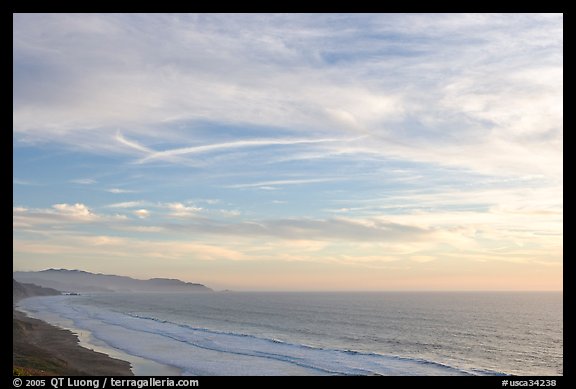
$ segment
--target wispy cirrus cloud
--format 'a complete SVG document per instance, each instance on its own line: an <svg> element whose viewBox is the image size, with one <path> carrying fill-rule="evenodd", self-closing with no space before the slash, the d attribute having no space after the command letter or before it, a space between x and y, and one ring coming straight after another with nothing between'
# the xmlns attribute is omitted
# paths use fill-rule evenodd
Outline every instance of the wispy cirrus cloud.
<svg viewBox="0 0 576 389"><path fill-rule="evenodd" d="M130 201L114 203L108 205L105 207L112 208L132 208L144 206L149 204L149 202L141 200L136 200L138 201Z"/></svg>
<svg viewBox="0 0 576 389"><path fill-rule="evenodd" d="M18 179L14 178L13 180L13 184L16 185L23 185L27 186L32 185L37 185L37 184L31 181L27 180Z"/></svg>
<svg viewBox="0 0 576 389"><path fill-rule="evenodd" d="M138 151L144 153L149 154L153 154L154 152L153 150L140 144L140 143L130 140L126 139L120 132L116 132L114 139L119 143L125 146L126 146L130 149Z"/></svg>
<svg viewBox="0 0 576 389"><path fill-rule="evenodd" d="M228 188L235 189L251 188L272 189L276 189L277 186L294 185L301 185L319 183L331 182L340 180L340 178L314 178L310 179L300 179L278 180L266 181L260 182L229 185Z"/></svg>
<svg viewBox="0 0 576 389"><path fill-rule="evenodd" d="M283 145L292 145L311 144L333 142L346 142L351 140L349 139L254 139L252 140L247 140L214 144L179 148L163 151L153 152L149 155L137 161L139 163L149 162L157 159L164 160L170 160L171 157L185 155L206 153L208 152L232 150L237 149L259 147Z"/></svg>
<svg viewBox="0 0 576 389"><path fill-rule="evenodd" d="M274 140L238 140L156 150L153 144L162 141L183 144L201 123L238 123L279 128L300 136L303 131L316 136L298 145L313 146L314 139L326 139L326 134L360 134L371 137L349 158L369 152L501 174L552 169L560 164L557 157L562 137L562 15L348 15L97 15L53 15L16 15L14 32L15 54L14 128L17 141L58 142L103 153L114 152L139 156L139 162L186 157L199 153L254 147ZM526 165L527 156L535 153L540 157L538 163ZM35 60L35 72L25 71L25 64ZM334 30L333 23L350 27ZM77 35L78 41L62 38ZM246 44L249 37L258 45ZM164 42L159 52L157 41ZM39 79L53 81L40 84ZM119 126L126 135L117 133Z"/></svg>
<svg viewBox="0 0 576 389"><path fill-rule="evenodd" d="M136 193L136 191L132 190L117 188L109 188L111 189L106 189L107 192L115 194L121 194L132 193Z"/></svg>
<svg viewBox="0 0 576 389"><path fill-rule="evenodd" d="M244 259L244 255L240 252L234 250L213 245L192 242L172 241L165 241L157 242L111 236L91 235L82 235L65 238L59 237L47 242L43 241L33 242L18 239L14 240L14 246L19 252L26 253L51 255L56 254L61 254L67 257L71 255L81 255L91 258L100 258L104 257L120 259L136 255L144 259L153 259L176 260L193 256L199 260L213 260L218 259L239 260Z"/></svg>
<svg viewBox="0 0 576 389"><path fill-rule="evenodd" d="M90 185L95 184L98 182L94 179L90 178L79 178L81 179L76 179L69 181L72 183L83 185Z"/></svg>

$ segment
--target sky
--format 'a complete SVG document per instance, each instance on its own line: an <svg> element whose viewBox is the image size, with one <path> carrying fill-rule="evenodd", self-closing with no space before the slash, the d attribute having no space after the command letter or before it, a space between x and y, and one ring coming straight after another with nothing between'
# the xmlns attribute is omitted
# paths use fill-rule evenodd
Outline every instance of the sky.
<svg viewBox="0 0 576 389"><path fill-rule="evenodd" d="M165 277L206 284L215 289L247 290L366 291L391 290L562 290L563 258L563 18L557 14L13 14L13 269L26 271L63 268L144 278Z"/></svg>

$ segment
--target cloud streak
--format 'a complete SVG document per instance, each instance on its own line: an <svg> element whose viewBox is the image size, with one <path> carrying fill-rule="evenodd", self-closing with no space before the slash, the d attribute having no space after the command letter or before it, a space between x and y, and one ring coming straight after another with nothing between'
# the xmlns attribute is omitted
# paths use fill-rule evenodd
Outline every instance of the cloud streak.
<svg viewBox="0 0 576 389"><path fill-rule="evenodd" d="M97 181L93 179L89 178L81 178L83 179L79 179L71 180L70 182L82 185L91 185L97 183Z"/></svg>
<svg viewBox="0 0 576 389"><path fill-rule="evenodd" d="M247 140L206 145L179 148L163 151L153 152L149 155L137 161L137 163L146 163L157 159L164 160L171 160L171 157L184 155L197 154L219 151L223 151L246 148L271 146L284 145L290 145L311 144L331 142L345 142L350 140L348 139L257 139L255 140Z"/></svg>
<svg viewBox="0 0 576 389"><path fill-rule="evenodd" d="M300 185L320 183L339 181L339 178L315 178L313 179L301 179L279 180L266 181L253 183L237 184L228 186L228 188L235 189L254 188L273 189L277 186L294 185Z"/></svg>
<svg viewBox="0 0 576 389"><path fill-rule="evenodd" d="M105 190L110 193L117 194L135 193L135 191L131 190L124 189L118 188L112 188Z"/></svg>

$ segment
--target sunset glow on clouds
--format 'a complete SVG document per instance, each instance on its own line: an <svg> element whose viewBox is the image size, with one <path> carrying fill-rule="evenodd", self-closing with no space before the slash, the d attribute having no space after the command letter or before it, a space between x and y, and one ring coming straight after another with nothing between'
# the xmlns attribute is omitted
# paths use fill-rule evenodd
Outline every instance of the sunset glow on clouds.
<svg viewBox="0 0 576 389"><path fill-rule="evenodd" d="M238 290L457 290L562 289L563 213L563 26L562 15L512 14L403 14L181 15L16 14L14 18L13 169L14 270L39 270L50 267L73 268L145 278L166 276Z"/></svg>

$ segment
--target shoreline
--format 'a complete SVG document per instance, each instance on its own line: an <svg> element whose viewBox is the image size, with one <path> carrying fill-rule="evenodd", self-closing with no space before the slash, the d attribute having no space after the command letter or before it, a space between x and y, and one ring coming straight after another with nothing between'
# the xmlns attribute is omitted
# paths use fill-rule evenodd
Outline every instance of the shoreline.
<svg viewBox="0 0 576 389"><path fill-rule="evenodd" d="M53 324L32 316L30 312L20 309L14 302L13 307L13 374L24 375L62 375L66 376L75 375L100 376L170 376L183 374L180 369L128 354L120 350L115 349L93 338L89 331L81 330L67 325Z"/></svg>
<svg viewBox="0 0 576 389"><path fill-rule="evenodd" d="M13 307L13 375L57 375L68 376L77 375L96 376L105 375L134 376L129 362L113 358L105 354L87 349L78 344L78 337L70 331L53 326L43 321L29 317L24 313L17 310Z"/></svg>

